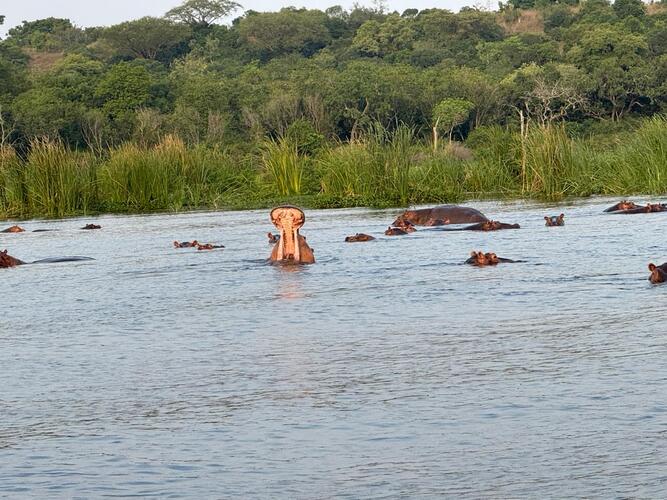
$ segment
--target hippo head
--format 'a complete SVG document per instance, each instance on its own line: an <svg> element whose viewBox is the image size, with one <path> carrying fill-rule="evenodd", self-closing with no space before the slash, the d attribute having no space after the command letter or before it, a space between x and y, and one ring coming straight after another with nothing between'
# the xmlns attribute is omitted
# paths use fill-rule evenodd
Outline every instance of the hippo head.
<svg viewBox="0 0 667 500"><path fill-rule="evenodd" d="M409 220L400 218L396 221L398 221L394 226L400 229L401 229L407 233L410 233L416 231L415 225Z"/></svg>
<svg viewBox="0 0 667 500"><path fill-rule="evenodd" d="M652 263L648 264L648 268L651 273L649 277L649 281L654 284L662 283L667 281L667 271L663 268L667 267L665 264L658 266Z"/></svg>
<svg viewBox="0 0 667 500"><path fill-rule="evenodd" d="M303 225L305 221L305 213L300 209L293 206L281 206L273 209L270 214L271 221L280 232L275 259L279 261L290 260L297 262L301 261L299 238L299 230Z"/></svg>
<svg viewBox="0 0 667 500"><path fill-rule="evenodd" d="M6 249L0 252L0 268L4 268L13 267L19 265L24 264L24 262L9 255Z"/></svg>
<svg viewBox="0 0 667 500"><path fill-rule="evenodd" d="M470 255L470 259L468 259L468 262L474 265L481 266L486 265L486 258L484 252L480 251L479 252L475 251L472 251Z"/></svg>
<svg viewBox="0 0 667 500"><path fill-rule="evenodd" d="M486 261L487 265L494 265L498 264L499 260L499 259L495 253L491 252L483 254Z"/></svg>
<svg viewBox="0 0 667 500"><path fill-rule="evenodd" d="M560 215L556 216L545 216L544 218L546 222L546 226L563 226L564 224L564 215L562 212Z"/></svg>
<svg viewBox="0 0 667 500"><path fill-rule="evenodd" d="M17 225L14 225L10 227L2 231L2 232L9 233L16 233L23 232L26 230L21 227Z"/></svg>
<svg viewBox="0 0 667 500"><path fill-rule="evenodd" d="M483 222L479 228L483 231L492 231L496 230L500 228L500 223L497 221L490 220L490 221Z"/></svg>

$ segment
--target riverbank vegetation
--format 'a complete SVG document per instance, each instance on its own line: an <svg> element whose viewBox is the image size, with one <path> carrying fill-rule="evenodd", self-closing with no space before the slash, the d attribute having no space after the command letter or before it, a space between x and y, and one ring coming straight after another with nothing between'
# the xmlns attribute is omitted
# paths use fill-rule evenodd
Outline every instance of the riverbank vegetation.
<svg viewBox="0 0 667 500"><path fill-rule="evenodd" d="M0 217L207 208L255 208L287 201L313 207L388 206L455 201L478 197L528 197L555 201L569 196L659 194L667 192L667 7L666 3L643 4L640 0L545 2L511 0L496 12L465 8L458 13L435 9L388 12L381 7L329 8L324 11L288 8L272 13L245 12L228 26L218 22L241 8L228 0L188 0L161 18L144 18L105 28L78 28L66 19L50 18L14 26L0 43Z"/></svg>

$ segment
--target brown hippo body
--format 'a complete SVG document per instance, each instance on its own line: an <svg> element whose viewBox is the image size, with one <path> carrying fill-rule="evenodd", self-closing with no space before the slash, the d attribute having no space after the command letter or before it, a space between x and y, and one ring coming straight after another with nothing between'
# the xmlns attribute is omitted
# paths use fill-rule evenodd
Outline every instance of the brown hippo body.
<svg viewBox="0 0 667 500"><path fill-rule="evenodd" d="M86 224L85 226L80 229L85 230L92 230L101 229L101 225L93 224Z"/></svg>
<svg viewBox="0 0 667 500"><path fill-rule="evenodd" d="M302 235L298 234L298 245L299 251L298 258L296 252L292 253L285 253L281 258L280 253L281 245L279 244L275 245L270 257L271 261L290 261L296 263L310 264L315 262L314 252L313 251L306 242L306 238Z"/></svg>
<svg viewBox="0 0 667 500"><path fill-rule="evenodd" d="M546 222L545 223L546 226L551 227L560 226L564 226L564 214L561 213L560 215L556 216L545 216L544 218Z"/></svg>
<svg viewBox="0 0 667 500"><path fill-rule="evenodd" d="M442 205L432 208L407 210L400 215L393 223L394 226L399 226L402 221L408 221L415 225L429 226L433 226L449 224L456 224L484 222L489 219L479 211L473 208L454 205Z"/></svg>
<svg viewBox="0 0 667 500"><path fill-rule="evenodd" d="M5 233L14 233L25 232L25 229L17 225L14 225L1 231L0 232Z"/></svg>
<svg viewBox="0 0 667 500"><path fill-rule="evenodd" d="M225 248L224 245L219 245L207 243L208 244L199 244L196 246L198 251L212 250L217 249L221 249Z"/></svg>
<svg viewBox="0 0 667 500"><path fill-rule="evenodd" d="M365 242L375 240L375 237L362 233L357 233L353 236L348 236L345 238L345 242Z"/></svg>
<svg viewBox="0 0 667 500"><path fill-rule="evenodd" d="M272 262L303 264L310 264L315 263L314 252L307 243L305 237L298 232L305 222L305 215L303 211L297 207L287 205L274 208L270 214L271 221L280 232L280 237L277 243L274 247L270 256Z"/></svg>
<svg viewBox="0 0 667 500"><path fill-rule="evenodd" d="M462 227L458 228L449 228L441 229L441 231L464 231L468 230L473 231L486 231L484 232L495 231L505 229L519 229L521 225L517 224L512 224L504 223L497 221L487 221L475 224Z"/></svg>
<svg viewBox="0 0 667 500"><path fill-rule="evenodd" d="M658 266L652 263L648 264L648 268L651 273L649 277L649 281L653 284L663 283L663 282L667 281L667 263L664 263Z"/></svg>

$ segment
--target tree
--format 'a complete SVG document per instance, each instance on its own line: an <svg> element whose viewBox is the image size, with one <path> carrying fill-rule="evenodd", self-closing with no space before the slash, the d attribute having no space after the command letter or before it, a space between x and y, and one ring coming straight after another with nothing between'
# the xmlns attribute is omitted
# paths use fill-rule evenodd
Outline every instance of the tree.
<svg viewBox="0 0 667 500"><path fill-rule="evenodd" d="M31 48L44 51L56 51L84 46L88 38L82 30L74 26L69 19L65 19L50 17L49 18L32 21L23 21L22 25L11 28L8 32L8 36L7 40L18 46Z"/></svg>
<svg viewBox="0 0 667 500"><path fill-rule="evenodd" d="M374 57L383 57L390 53L409 48L414 40L414 32L411 27L412 21L401 18L398 14L391 14L381 23L374 20L368 21L359 28L352 43L352 47L363 55Z"/></svg>
<svg viewBox="0 0 667 500"><path fill-rule="evenodd" d="M30 138L47 136L53 138L61 136L71 136L73 132L78 126L79 108L70 104L61 97L55 89L49 88L34 88L17 96L12 103L11 108L16 124L20 131L25 137Z"/></svg>
<svg viewBox="0 0 667 500"><path fill-rule="evenodd" d="M640 0L615 0L612 6L613 10L619 18L624 18L630 16L639 17L643 17L645 14L645 8L644 3Z"/></svg>
<svg viewBox="0 0 667 500"><path fill-rule="evenodd" d="M588 89L588 79L582 71L571 65L560 64L543 67L535 64L529 64L517 70L501 82L507 103L518 113L524 132L529 121L536 121L540 127L547 127L554 122L567 116L569 112L582 107L586 103L585 94Z"/></svg>
<svg viewBox="0 0 667 500"><path fill-rule="evenodd" d="M227 16L243 6L231 0L185 0L181 6L173 8L165 14L166 18L185 23L194 27L199 26L207 27L217 20Z"/></svg>
<svg viewBox="0 0 667 500"><path fill-rule="evenodd" d="M101 100L103 108L113 119L128 112L132 112L146 105L150 96L151 77L144 67L128 62L121 62L111 68L98 84L95 91L95 96Z"/></svg>
<svg viewBox="0 0 667 500"><path fill-rule="evenodd" d="M169 20L150 17L145 17L134 21L125 22L107 29L102 33L102 38L112 45L121 54L139 58L152 59L157 59L160 54L188 40L191 32L189 27Z"/></svg>
<svg viewBox="0 0 667 500"><path fill-rule="evenodd" d="M332 39L327 27L328 17L322 11L302 9L284 8L278 12L258 13L251 13L241 20L238 25L238 31L242 44L248 48L253 56L258 57L263 61L285 54L297 52L307 57L311 56L329 43Z"/></svg>
<svg viewBox="0 0 667 500"><path fill-rule="evenodd" d="M473 103L464 99L452 98L446 98L439 102L433 109L433 147L435 152L437 150L438 140L438 130L448 131L450 144L452 140L452 134L455 127L464 123L468 120L470 114L474 107Z"/></svg>

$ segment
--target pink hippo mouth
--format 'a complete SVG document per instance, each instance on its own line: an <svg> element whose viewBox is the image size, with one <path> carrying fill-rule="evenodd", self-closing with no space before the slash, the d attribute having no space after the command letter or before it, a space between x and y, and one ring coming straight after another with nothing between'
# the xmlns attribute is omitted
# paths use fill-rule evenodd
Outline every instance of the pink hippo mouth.
<svg viewBox="0 0 667 500"><path fill-rule="evenodd" d="M288 260L301 261L299 238L299 230L305 222L305 213L300 209L293 206L281 206L273 209L270 214L271 221L280 232L276 257L278 261Z"/></svg>

